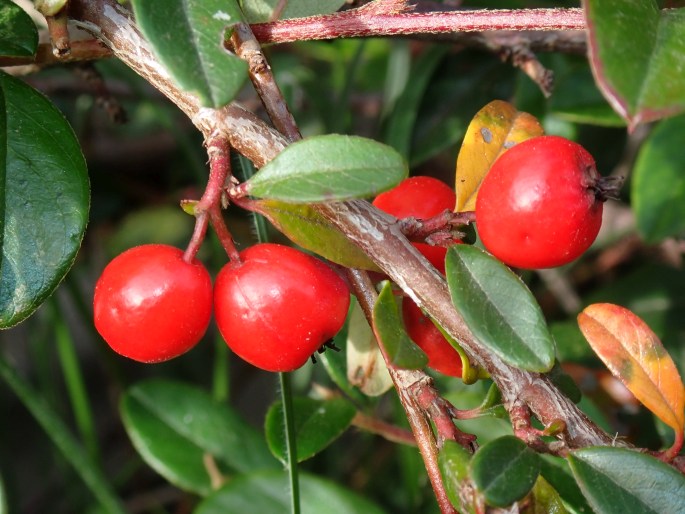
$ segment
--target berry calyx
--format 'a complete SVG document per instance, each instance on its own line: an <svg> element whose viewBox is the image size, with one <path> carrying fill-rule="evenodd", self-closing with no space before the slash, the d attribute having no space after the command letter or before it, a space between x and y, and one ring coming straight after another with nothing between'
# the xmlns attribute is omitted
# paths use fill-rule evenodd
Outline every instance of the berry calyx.
<svg viewBox="0 0 685 514"><path fill-rule="evenodd" d="M446 210L453 210L456 203L456 192L446 184L438 179L428 176L415 176L405 179L392 189L380 194L373 200L372 204L379 209L400 219L410 217L422 219L427 219L437 215Z"/></svg>
<svg viewBox="0 0 685 514"><path fill-rule="evenodd" d="M277 244L263 243L251 247L240 253L240 261L227 264L218 274L214 289L215 316L219 330L227 344L238 356L255 366L268 371L292 371L302 366L309 358L341 329L345 321L350 303L350 292L344 280L334 271L320 260L293 248Z"/></svg>
<svg viewBox="0 0 685 514"><path fill-rule="evenodd" d="M448 376L461 377L462 373L462 365L460 355L452 346L433 323L409 297L402 300L402 315L406 330L411 339L428 355L428 367Z"/></svg>
<svg viewBox="0 0 685 514"><path fill-rule="evenodd" d="M150 244L136 247L123 252L106 266L96 284L94 296L94 321L96 329L113 350L124 356L140 362L151 363L166 361L185 353L197 344L206 331L211 317L212 307L212 287L210 275L203 264L196 260L187 263L183 258L183 250L166 245Z"/></svg>
<svg viewBox="0 0 685 514"><path fill-rule="evenodd" d="M500 156L482 181L476 201L476 226L484 246L494 257L511 266L528 269L546 268L564 265L576 259L588 249L598 234L602 221L603 201L608 197L607 182L598 174L593 157L579 144L558 136L540 136L521 142Z"/></svg>

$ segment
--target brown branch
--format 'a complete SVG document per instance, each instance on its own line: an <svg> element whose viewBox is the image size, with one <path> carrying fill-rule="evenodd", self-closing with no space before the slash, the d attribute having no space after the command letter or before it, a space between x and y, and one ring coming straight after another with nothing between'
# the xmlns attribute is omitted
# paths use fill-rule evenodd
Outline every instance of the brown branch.
<svg viewBox="0 0 685 514"><path fill-rule="evenodd" d="M423 308L457 340L473 359L487 370L502 392L503 403L508 410L528 408L546 425L563 421L568 429L560 437L569 448L612 444L612 439L595 425L543 375L522 371L507 364L481 347L452 305L446 282L400 233L398 226L364 200L320 205L320 213L371 257L419 306ZM287 140L237 104L232 104L220 110L201 108L197 99L191 95L178 90L165 70L154 57L147 44L138 32L126 11L111 0L72 0L72 16L81 21L81 26L103 40L123 62L141 75L182 109L206 137L217 131L227 137L233 147L260 167L273 158L286 146ZM399 390L406 391L404 384Z"/></svg>
<svg viewBox="0 0 685 514"><path fill-rule="evenodd" d="M35 56L18 58L12 57L0 57L0 67L25 66L30 67L29 73L36 71L41 67L74 62L95 60L113 56L111 50L100 41L96 39L74 41L71 42L71 50L69 54L59 57L55 55L51 44L47 43L40 44L37 49Z"/></svg>
<svg viewBox="0 0 685 514"><path fill-rule="evenodd" d="M302 138L295 121L284 100L280 90L274 79L270 66L263 53L249 26L243 23L234 25L231 43L237 55L248 63L248 73L255 89L264 104L266 110L276 129L288 138L291 143Z"/></svg>

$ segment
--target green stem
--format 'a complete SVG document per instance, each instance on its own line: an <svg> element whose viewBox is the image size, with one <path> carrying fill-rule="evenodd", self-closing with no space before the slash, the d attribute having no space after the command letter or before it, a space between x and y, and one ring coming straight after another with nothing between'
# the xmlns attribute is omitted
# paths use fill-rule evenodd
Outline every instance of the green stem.
<svg viewBox="0 0 685 514"><path fill-rule="evenodd" d="M15 371L7 362L0 358L0 376L19 398L61 452L66 460L70 463L99 502L105 512L112 514L126 514L126 510L117 497L114 491L99 467L94 463L87 453L74 437L60 417L55 413L38 392L32 389Z"/></svg>
<svg viewBox="0 0 685 514"><path fill-rule="evenodd" d="M55 332L58 356L75 420L78 429L89 455L94 462L99 462L99 449L92 411L73 339L65 322L62 314L57 306L55 306Z"/></svg>
<svg viewBox="0 0 685 514"><path fill-rule="evenodd" d="M291 377L290 373L279 373L280 385L284 416L284 425L286 440L286 454L287 460L286 465L289 477L289 481L291 493L291 514L300 514L299 482L297 456L296 438L294 418L294 411L292 399Z"/></svg>

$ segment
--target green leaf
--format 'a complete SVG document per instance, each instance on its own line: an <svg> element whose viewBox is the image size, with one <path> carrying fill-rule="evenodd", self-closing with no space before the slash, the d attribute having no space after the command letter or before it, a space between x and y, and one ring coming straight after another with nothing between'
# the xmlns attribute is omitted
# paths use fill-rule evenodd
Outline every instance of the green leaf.
<svg viewBox="0 0 685 514"><path fill-rule="evenodd" d="M472 455L458 443L454 441L446 440L440 451L438 457L438 464L444 486L451 503L455 508L459 509L461 504L460 495L460 487L469 477L469 465Z"/></svg>
<svg viewBox="0 0 685 514"><path fill-rule="evenodd" d="M204 106L218 108L224 106L234 98L247 78L247 63L224 48L224 32L234 24L243 22L242 14L235 0L167 0L163 2L156 0L132 0L137 22L141 30L152 46L157 56L181 88L197 95Z"/></svg>
<svg viewBox="0 0 685 514"><path fill-rule="evenodd" d="M89 205L89 187L86 164L75 136L62 114L43 96L20 81L0 71L0 327L5 328L15 325L30 315L54 290L70 268L80 246L87 222Z"/></svg>
<svg viewBox="0 0 685 514"><path fill-rule="evenodd" d="M659 123L642 146L635 164L631 186L631 201L634 208L638 229L647 243L655 244L668 237L680 235L685 231L685 175L682 170L685 163L682 149L685 130L685 116L679 116Z"/></svg>
<svg viewBox="0 0 685 514"><path fill-rule="evenodd" d="M301 462L312 457L321 451L342 435L349 426L356 413L356 408L347 400L343 398L335 398L327 400L316 400L308 398L297 397L293 399L297 454L297 461ZM267 413L265 423L265 430L267 442L270 450L281 462L286 463L286 442L283 427L283 406L281 402L274 403Z"/></svg>
<svg viewBox="0 0 685 514"><path fill-rule="evenodd" d="M428 362L428 357L411 339L404 329L402 318L393 291L391 283L386 281L374 306L373 313L374 330L378 340L383 346L392 364L398 367L408 369L420 369L426 366Z"/></svg>
<svg viewBox="0 0 685 514"><path fill-rule="evenodd" d="M346 0L289 0L277 19L284 19L304 17L322 14L328 14L337 11L340 7L346 3ZM274 8L279 4L279 0L241 0L241 5L244 13L250 23L257 23L270 21L273 15Z"/></svg>
<svg viewBox="0 0 685 514"><path fill-rule="evenodd" d="M568 458L573 473L581 489L596 514L622 514L630 512L638 512L642 514L661 514L669 512L683 512L683 500L685 496L685 477L670 466L650 456L627 449L611 447L592 447L573 451Z"/></svg>
<svg viewBox="0 0 685 514"><path fill-rule="evenodd" d="M446 261L446 275L453 303L477 339L485 346L511 365L531 371L542 372L550 370L554 363L554 343L541 310L534 297L522 281L507 267L478 248L468 245L453 245L448 251Z"/></svg>
<svg viewBox="0 0 685 514"><path fill-rule="evenodd" d="M246 191L253 196L297 203L307 203L344 200L374 196L395 186L408 175L408 168L401 155L389 146L364 137L329 134L305 139L288 146L245 183Z"/></svg>
<svg viewBox="0 0 685 514"><path fill-rule="evenodd" d="M125 428L136 449L147 463L170 482L183 489L206 495L212 490L209 474L204 462L205 455L209 455L215 459L218 465L240 472L274 467L277 463L271 456L260 433L246 422L228 406L215 401L205 391L183 383L157 379L139 383L128 390L122 398L120 409Z"/></svg>
<svg viewBox="0 0 685 514"><path fill-rule="evenodd" d="M505 507L523 498L533 487L539 474L540 466L540 457L522 441L514 436L503 436L486 444L479 449L471 460L470 470L472 479L477 487L483 494L488 504L500 507Z"/></svg>
<svg viewBox="0 0 685 514"><path fill-rule="evenodd" d="M311 205L290 203L273 200L257 200L250 203L252 209L265 217L280 231L296 244L342 266L375 271L380 270L359 247L355 245L341 232L320 215L316 211Z"/></svg>
<svg viewBox="0 0 685 514"><path fill-rule="evenodd" d="M0 0L0 55L11 57L24 57L33 56L36 51L38 43L38 33L35 25L29 15L11 0Z"/></svg>
<svg viewBox="0 0 685 514"><path fill-rule="evenodd" d="M639 123L651 121L685 110L685 75L681 71L685 66L685 40L682 36L685 31L685 8L660 10L656 0L645 0L638 2L630 0L583 0L587 22L590 60L599 87L614 109L633 127Z"/></svg>
<svg viewBox="0 0 685 514"><path fill-rule="evenodd" d="M239 476L204 500L195 510L193 514L243 514L247 513L270 514L280 514L291 512L287 491L289 486L287 474L283 471L268 471ZM348 490L333 482L305 473L300 473L300 484L301 514L384 514L383 510L368 500Z"/></svg>

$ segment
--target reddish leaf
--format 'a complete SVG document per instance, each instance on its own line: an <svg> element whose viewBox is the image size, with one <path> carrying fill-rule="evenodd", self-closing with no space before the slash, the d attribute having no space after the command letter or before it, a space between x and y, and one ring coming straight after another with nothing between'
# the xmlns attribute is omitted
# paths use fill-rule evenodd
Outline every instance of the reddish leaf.
<svg viewBox="0 0 685 514"><path fill-rule="evenodd" d="M685 390L675 365L659 339L643 321L630 311L620 306L611 304L594 304L587 307L578 317L579 327L594 350L613 374L649 409L658 417L678 433L682 433L685 426Z"/></svg>

